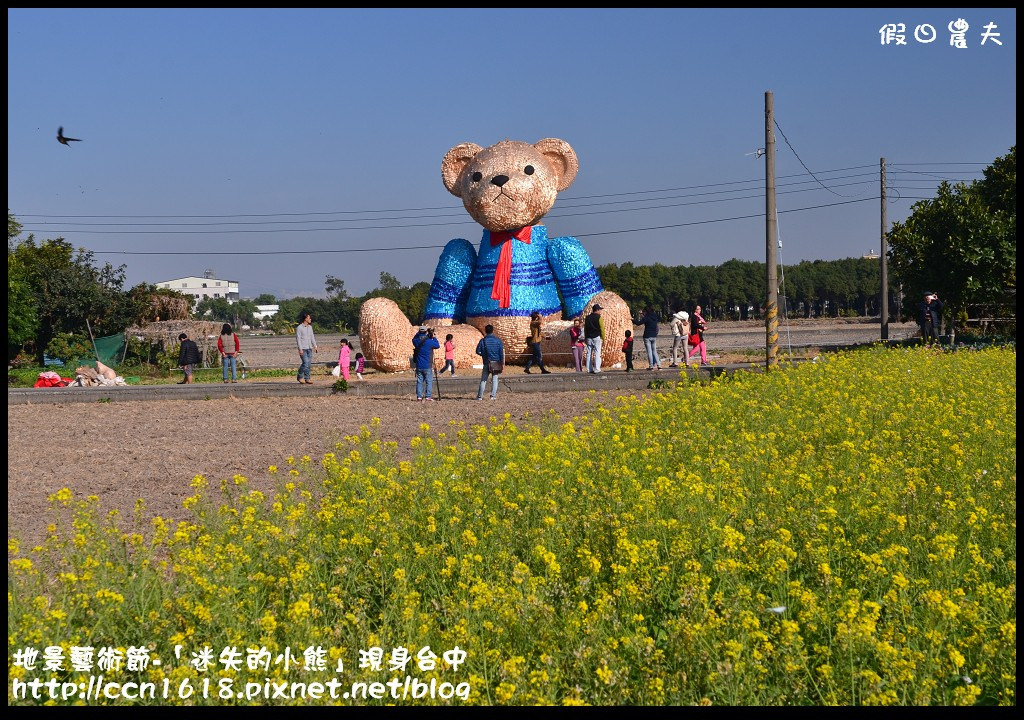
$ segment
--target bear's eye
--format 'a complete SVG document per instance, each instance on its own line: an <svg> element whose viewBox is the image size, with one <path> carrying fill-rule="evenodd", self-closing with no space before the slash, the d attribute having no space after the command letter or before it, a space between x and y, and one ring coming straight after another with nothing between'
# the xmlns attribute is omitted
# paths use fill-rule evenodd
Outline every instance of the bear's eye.
<svg viewBox="0 0 1024 720"><path fill-rule="evenodd" d="M471 177L472 181L475 182L479 182L482 178L482 174L479 172L474 172Z"/></svg>
<svg viewBox="0 0 1024 720"><path fill-rule="evenodd" d="M535 173L535 168L531 165L527 165L524 169L524 173L527 175L531 175Z"/></svg>

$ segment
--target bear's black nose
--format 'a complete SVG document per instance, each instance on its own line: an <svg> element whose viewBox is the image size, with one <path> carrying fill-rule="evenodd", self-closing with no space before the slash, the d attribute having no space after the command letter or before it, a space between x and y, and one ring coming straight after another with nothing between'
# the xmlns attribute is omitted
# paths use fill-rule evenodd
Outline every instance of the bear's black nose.
<svg viewBox="0 0 1024 720"><path fill-rule="evenodd" d="M498 175L493 178L490 182L496 186L501 187L509 181L509 177L505 175Z"/></svg>

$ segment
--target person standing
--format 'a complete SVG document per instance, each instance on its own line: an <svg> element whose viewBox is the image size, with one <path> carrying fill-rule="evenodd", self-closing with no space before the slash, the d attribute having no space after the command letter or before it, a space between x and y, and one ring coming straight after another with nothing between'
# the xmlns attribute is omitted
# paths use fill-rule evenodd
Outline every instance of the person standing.
<svg viewBox="0 0 1024 720"><path fill-rule="evenodd" d="M634 370L633 363L633 350L634 340L631 330L625 330L625 339L622 346L622 350L625 354L626 366L626 371L629 372Z"/></svg>
<svg viewBox="0 0 1024 720"><path fill-rule="evenodd" d="M312 384L310 377L311 373L312 356L314 352L319 352L312 326L311 314L304 313L302 320L296 329L296 339L301 363L298 372L297 379L299 383Z"/></svg>
<svg viewBox="0 0 1024 720"><path fill-rule="evenodd" d="M661 370L660 361L657 352L657 340L660 320L654 308L649 306L646 310L641 320L640 324L644 325L643 339L649 360L649 370Z"/></svg>
<svg viewBox="0 0 1024 720"><path fill-rule="evenodd" d="M529 374L532 366L537 365L543 374L550 374L550 371L545 368L543 363L541 346L542 336L542 319L538 311L533 311L531 315L530 329L531 333L528 341L532 348L532 355L527 361L524 372Z"/></svg>
<svg viewBox="0 0 1024 720"><path fill-rule="evenodd" d="M584 337L588 352L587 368L589 373L601 373L601 350L605 333L603 321L601 317L602 306L595 304L584 322Z"/></svg>
<svg viewBox="0 0 1024 720"><path fill-rule="evenodd" d="M929 291L925 293L923 299L919 304L919 317L918 321L920 326L923 340L926 344L939 341L938 335L941 324L941 312L944 306L935 293Z"/></svg>
<svg viewBox="0 0 1024 720"><path fill-rule="evenodd" d="M416 401L433 401L432 395L433 377L433 350L441 348L435 337L433 329L422 326L412 340L416 362Z"/></svg>
<svg viewBox="0 0 1024 720"><path fill-rule="evenodd" d="M359 380L363 380L363 374L365 370L365 360L363 355L361 352L357 352L355 356L355 371L356 375Z"/></svg>
<svg viewBox="0 0 1024 720"><path fill-rule="evenodd" d="M236 370L236 357L240 350L240 344L238 336L233 331L230 323L224 323L219 337L217 343L218 350L222 358L223 371L222 375L224 383L229 383L228 372L229 366L231 377L230 382L237 383Z"/></svg>
<svg viewBox="0 0 1024 720"><path fill-rule="evenodd" d="M701 306L697 305L690 319L691 329L691 333L689 343L691 348L687 357L687 365L689 360L694 354L699 352L700 361L700 365L708 365L706 345L704 338L704 332L706 328L706 322L701 313Z"/></svg>
<svg viewBox="0 0 1024 720"><path fill-rule="evenodd" d="M186 333L182 332L179 336L180 348L179 361L179 365L184 371L184 379L177 384L190 384L194 383L194 368L201 360L198 346L195 342L189 339Z"/></svg>
<svg viewBox="0 0 1024 720"><path fill-rule="evenodd" d="M452 377L456 376L454 360L454 340L452 334L447 334L446 337L444 346L445 356L445 363L441 370L441 375L450 368L450 373Z"/></svg>
<svg viewBox="0 0 1024 720"><path fill-rule="evenodd" d="M678 349L682 346L682 353L683 365L687 365L688 345L688 338L690 331L689 315L686 311L680 310L673 315L671 326L673 336L672 355L671 363L669 367L678 367L680 363Z"/></svg>
<svg viewBox="0 0 1024 720"><path fill-rule="evenodd" d="M489 374L491 381L490 399L495 401L498 390L499 375L503 369L505 358L504 346L499 338L493 334L493 325L487 324L485 328L485 334L476 347L475 353L483 359L483 368L478 393L477 400L482 400L486 389Z"/></svg>
<svg viewBox="0 0 1024 720"><path fill-rule="evenodd" d="M350 378L350 362L351 348L347 339L342 337L338 362L340 369L340 374L347 382Z"/></svg>
<svg viewBox="0 0 1024 720"><path fill-rule="evenodd" d="M584 354L583 333L581 321L578 318L574 320L573 325L570 329L570 337L572 354L576 372L583 372L583 360Z"/></svg>

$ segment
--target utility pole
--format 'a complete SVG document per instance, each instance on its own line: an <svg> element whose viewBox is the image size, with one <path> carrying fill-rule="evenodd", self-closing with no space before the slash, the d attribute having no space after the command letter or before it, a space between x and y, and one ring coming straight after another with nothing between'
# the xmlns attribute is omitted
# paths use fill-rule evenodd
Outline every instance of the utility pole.
<svg viewBox="0 0 1024 720"><path fill-rule="evenodd" d="M765 91L765 146L766 168L766 253L767 297L765 306L766 330L766 369L778 365L778 305L777 230L775 172L775 147L773 101L773 92Z"/></svg>
<svg viewBox="0 0 1024 720"><path fill-rule="evenodd" d="M880 160L880 170L881 226L880 231L881 251L881 340L887 340L889 336L888 327L888 284L887 261L887 200L885 159L883 156Z"/></svg>

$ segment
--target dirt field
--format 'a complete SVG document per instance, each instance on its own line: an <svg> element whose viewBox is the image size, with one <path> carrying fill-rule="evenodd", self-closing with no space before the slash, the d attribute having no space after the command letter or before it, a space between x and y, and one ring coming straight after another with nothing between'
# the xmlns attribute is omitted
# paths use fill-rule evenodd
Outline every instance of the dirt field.
<svg viewBox="0 0 1024 720"><path fill-rule="evenodd" d="M508 412L517 424L529 415L538 418L553 407L566 421L590 409L585 399L612 403L612 396L585 392L502 394L495 400L451 399L425 404L394 398L384 399L327 397L194 401L145 401L102 404L85 403L17 405L8 406L8 500L9 534L36 543L45 532L47 496L66 486L80 496L99 495L103 509L118 509L129 518L136 499L143 498L150 512L171 518L184 517L180 502L192 492L188 484L195 474L204 474L213 481L239 474L249 478L254 488L266 491L275 485L267 470L270 465L285 466L286 457L308 455L315 460L376 416L381 418L380 436L399 443L400 450L407 452L409 439L420 432L420 423L428 423L434 431L444 431L452 420L471 425L486 424Z"/></svg>
<svg viewBox="0 0 1024 720"><path fill-rule="evenodd" d="M106 403L8 405L8 500L9 532L31 543L42 537L47 521L47 496L66 486L80 496L98 495L103 509L117 509L129 516L137 498L143 498L152 513L171 518L184 517L180 502L190 494L189 482L195 474L205 474L211 481L242 474L261 490L271 489L274 483L266 468L271 465L283 466L287 456L317 458L375 417L381 418L381 435L405 450L423 421L439 432L452 421L484 425L508 412L516 423L545 415L552 408L565 420L589 411L587 400L612 402L614 395L636 391L622 391L603 396L579 392L501 394L496 402L458 399L422 404L395 398L386 399L327 397L195 401L171 400ZM878 338L878 323L794 321L787 342L804 347L869 342ZM763 349L764 328L756 323L719 323L707 335L710 357L726 357L738 351ZM242 345L261 366L289 366L296 360L290 338L251 338ZM897 339L913 334L914 326L890 326L890 337ZM339 335L320 338L321 348L336 348ZM780 346L787 347L786 327L780 328ZM337 358L328 350L319 354L320 360Z"/></svg>

